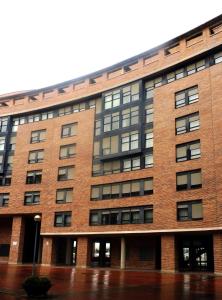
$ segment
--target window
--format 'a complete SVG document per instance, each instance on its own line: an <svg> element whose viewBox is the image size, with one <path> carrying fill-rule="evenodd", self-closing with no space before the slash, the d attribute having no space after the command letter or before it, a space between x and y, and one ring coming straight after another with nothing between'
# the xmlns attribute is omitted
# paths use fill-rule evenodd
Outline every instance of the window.
<svg viewBox="0 0 222 300"><path fill-rule="evenodd" d="M119 137L117 136L108 136L110 137L103 138L102 143L102 154L104 155L108 155L118 153L119 149Z"/></svg>
<svg viewBox="0 0 222 300"><path fill-rule="evenodd" d="M14 151L15 150L16 142L16 136L11 136L10 138L9 145L9 149L10 151Z"/></svg>
<svg viewBox="0 0 222 300"><path fill-rule="evenodd" d="M214 55L214 60L215 64L221 63L222 61L222 51Z"/></svg>
<svg viewBox="0 0 222 300"><path fill-rule="evenodd" d="M199 140L188 143L179 145L176 146L176 161L179 162L195 159L200 158L201 154L200 149L200 142Z"/></svg>
<svg viewBox="0 0 222 300"><path fill-rule="evenodd" d="M58 181L62 181L74 179L74 173L75 167L73 166L67 166L65 167L60 167L58 170Z"/></svg>
<svg viewBox="0 0 222 300"><path fill-rule="evenodd" d="M194 63L188 66L187 69L187 74L190 75L194 73L202 70L205 69L205 59L201 60L196 63Z"/></svg>
<svg viewBox="0 0 222 300"><path fill-rule="evenodd" d="M139 135L138 131L133 131L131 132L122 134L121 137L121 152L128 151L134 150L139 148Z"/></svg>
<svg viewBox="0 0 222 300"><path fill-rule="evenodd" d="M197 102L199 99L198 91L198 87L196 86L191 88L175 93L175 104L176 108L183 107L183 106L191 104Z"/></svg>
<svg viewBox="0 0 222 300"><path fill-rule="evenodd" d="M123 172L127 172L129 171L136 170L140 169L140 157L134 157L132 158L124 159L123 162Z"/></svg>
<svg viewBox="0 0 222 300"><path fill-rule="evenodd" d="M5 137L3 136L1 137L0 138L0 151L4 151L5 147Z"/></svg>
<svg viewBox="0 0 222 300"><path fill-rule="evenodd" d="M10 170L11 172L13 165L13 160L14 156L12 155L8 155L7 160L7 170Z"/></svg>
<svg viewBox="0 0 222 300"><path fill-rule="evenodd" d="M7 176L0 176L0 186L10 186L11 184L11 176L9 175Z"/></svg>
<svg viewBox="0 0 222 300"><path fill-rule="evenodd" d="M104 125L103 123L104 132L106 132L114 130L119 129L119 112L117 112L109 115L105 115L104 118Z"/></svg>
<svg viewBox="0 0 222 300"><path fill-rule="evenodd" d="M0 154L0 168L3 168L3 154Z"/></svg>
<svg viewBox="0 0 222 300"><path fill-rule="evenodd" d="M71 212L57 212L59 213L55 213L55 219L54 226L57 227L67 227L71 226L71 216L72 216Z"/></svg>
<svg viewBox="0 0 222 300"><path fill-rule="evenodd" d="M139 120L139 108L140 107L136 106L134 107L133 107L126 109L122 111L122 127L127 127L133 125L138 124Z"/></svg>
<svg viewBox="0 0 222 300"><path fill-rule="evenodd" d="M73 198L73 189L71 188L67 188L65 189L58 189L56 193L56 203L68 203L72 202Z"/></svg>
<svg viewBox="0 0 222 300"><path fill-rule="evenodd" d="M139 100L139 83L134 83L136 84L129 85L125 87L122 89L123 99L123 104L130 103L130 102Z"/></svg>
<svg viewBox="0 0 222 300"><path fill-rule="evenodd" d="M162 85L162 77L157 77L159 78L156 78L145 83L146 99L149 99L153 97L153 92L154 88L156 88Z"/></svg>
<svg viewBox="0 0 222 300"><path fill-rule="evenodd" d="M95 136L97 136L101 134L101 120L96 120L95 125Z"/></svg>
<svg viewBox="0 0 222 300"><path fill-rule="evenodd" d="M167 75L167 83L169 83L184 77L184 69L179 69L175 71L168 74Z"/></svg>
<svg viewBox="0 0 222 300"><path fill-rule="evenodd" d="M153 146L153 129L147 129L145 132L145 148L152 148Z"/></svg>
<svg viewBox="0 0 222 300"><path fill-rule="evenodd" d="M198 130L200 127L199 113L195 113L193 114L176 119L176 133L177 135L196 130Z"/></svg>
<svg viewBox="0 0 222 300"><path fill-rule="evenodd" d="M67 115L73 113L73 111L72 106L68 106L66 107L60 108L58 112L58 115L61 116Z"/></svg>
<svg viewBox="0 0 222 300"><path fill-rule="evenodd" d="M26 180L26 184L37 184L41 183L42 177L42 170L38 170L36 171L28 171L27 174Z"/></svg>
<svg viewBox="0 0 222 300"><path fill-rule="evenodd" d="M32 131L31 134L31 143L37 143L45 141L46 134L46 130L39 130L35 131Z"/></svg>
<svg viewBox="0 0 222 300"><path fill-rule="evenodd" d="M154 112L153 107L153 103L150 104L145 106L145 120L146 124L148 124L153 122L153 110Z"/></svg>
<svg viewBox="0 0 222 300"><path fill-rule="evenodd" d="M0 207L7 207L9 202L9 193L0 193Z"/></svg>
<svg viewBox="0 0 222 300"><path fill-rule="evenodd" d="M62 126L61 136L62 138L66 137L70 137L76 135L77 133L77 123L73 123L69 124L66 124Z"/></svg>
<svg viewBox="0 0 222 300"><path fill-rule="evenodd" d="M60 159L71 158L75 156L76 152L76 144L69 144L71 145L66 145L60 146Z"/></svg>
<svg viewBox="0 0 222 300"><path fill-rule="evenodd" d="M120 161L118 160L113 160L115 161L108 162L104 162L103 169L104 176L105 175L116 173L119 173L120 171Z"/></svg>
<svg viewBox="0 0 222 300"><path fill-rule="evenodd" d="M19 123L19 119L13 119L12 132L17 132Z"/></svg>
<svg viewBox="0 0 222 300"><path fill-rule="evenodd" d="M152 223L153 221L153 207L154 206L151 205L147 206L132 207L112 209L107 209L91 210L90 213L89 222L91 226L96 225L114 225L119 224L117 225L126 224L135 224Z"/></svg>
<svg viewBox="0 0 222 300"><path fill-rule="evenodd" d="M10 244L0 244L0 257L8 257L9 255L10 248Z"/></svg>
<svg viewBox="0 0 222 300"><path fill-rule="evenodd" d="M126 197L141 196L151 194L153 193L153 178L149 178L145 179L141 179L123 182L119 182L110 184L106 184L102 185L92 186L91 191L91 200L101 200Z"/></svg>
<svg viewBox="0 0 222 300"><path fill-rule="evenodd" d="M8 117L3 117L1 118L0 119L0 132L6 132L7 130L8 121Z"/></svg>
<svg viewBox="0 0 222 300"><path fill-rule="evenodd" d="M203 214L202 201L200 200L195 200L197 201L179 202L177 204L177 220L180 221L196 220L200 220L203 219Z"/></svg>
<svg viewBox="0 0 222 300"><path fill-rule="evenodd" d="M216 34L222 31L222 23L217 23L219 24L214 25L211 27L210 27L209 31L210 29L210 33L211 35Z"/></svg>
<svg viewBox="0 0 222 300"><path fill-rule="evenodd" d="M28 163L30 164L43 162L44 156L44 150L34 150L36 151L31 151L29 152L29 156Z"/></svg>
<svg viewBox="0 0 222 300"><path fill-rule="evenodd" d="M116 107L120 105L120 90L118 89L119 90L115 90L111 92L105 94L104 97L104 108L105 110L108 109Z"/></svg>
<svg viewBox="0 0 222 300"><path fill-rule="evenodd" d="M26 192L25 194L24 201L24 205L28 205L39 204L40 202L40 192L38 191L33 192L33 191L31 192Z"/></svg>
<svg viewBox="0 0 222 300"><path fill-rule="evenodd" d="M145 155L145 168L153 167L153 153L149 153Z"/></svg>
<svg viewBox="0 0 222 300"><path fill-rule="evenodd" d="M195 170L183 172L180 172L176 174L177 187L177 191L184 190L199 188L203 187L202 186L201 171L199 168L199 170Z"/></svg>

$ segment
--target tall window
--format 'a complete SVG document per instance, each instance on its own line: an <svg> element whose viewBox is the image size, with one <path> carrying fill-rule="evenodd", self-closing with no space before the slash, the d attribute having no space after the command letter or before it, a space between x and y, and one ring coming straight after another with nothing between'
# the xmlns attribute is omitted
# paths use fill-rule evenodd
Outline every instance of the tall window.
<svg viewBox="0 0 222 300"><path fill-rule="evenodd" d="M140 107L136 106L134 107L133 107L126 109L122 111L122 127L127 127L133 125L138 124L139 120L139 108Z"/></svg>
<svg viewBox="0 0 222 300"><path fill-rule="evenodd" d="M106 132L114 130L119 129L119 112L117 112L112 114L106 115L104 117L104 132Z"/></svg>
<svg viewBox="0 0 222 300"><path fill-rule="evenodd" d="M33 143L37 143L45 141L46 134L46 130L39 130L35 131L32 131L31 134L31 141L29 142Z"/></svg>
<svg viewBox="0 0 222 300"><path fill-rule="evenodd" d="M152 148L153 146L153 129L147 129L145 132L145 148Z"/></svg>
<svg viewBox="0 0 222 300"><path fill-rule="evenodd" d="M36 151L31 151L29 152L29 156L28 163L30 164L43 162L44 156L44 150L34 150Z"/></svg>
<svg viewBox="0 0 222 300"><path fill-rule="evenodd" d="M139 135L138 131L133 131L131 132L125 133L121 135L121 152L128 151L134 150L139 148Z"/></svg>
<svg viewBox="0 0 222 300"><path fill-rule="evenodd" d="M41 183L42 177L42 170L37 170L35 171L29 171L27 172L26 183L29 184L37 184Z"/></svg>
<svg viewBox="0 0 222 300"><path fill-rule="evenodd" d="M69 137L73 136L77 134L77 123L72 123L70 124L66 124L62 126L61 135L62 138Z"/></svg>
<svg viewBox="0 0 222 300"><path fill-rule="evenodd" d="M175 104L176 108L183 107L183 106L191 104L197 102L199 100L198 87L196 86L190 88L176 93L175 96Z"/></svg>
<svg viewBox="0 0 222 300"><path fill-rule="evenodd" d="M123 97L123 104L124 104L139 100L139 83L137 83L123 87L122 91Z"/></svg>
<svg viewBox="0 0 222 300"><path fill-rule="evenodd" d="M3 136L4 137L0 137L0 151L3 151L5 148L5 137Z"/></svg>
<svg viewBox="0 0 222 300"><path fill-rule="evenodd" d="M61 212L55 213L55 217L54 226L57 227L67 227L71 226L71 218L72 214L69 210L68 212Z"/></svg>
<svg viewBox="0 0 222 300"><path fill-rule="evenodd" d="M162 85L162 77L157 77L159 78L156 78L145 83L146 99L152 98L153 97L153 93L154 89Z"/></svg>
<svg viewBox="0 0 222 300"><path fill-rule="evenodd" d="M196 141L190 142L185 144L177 145L176 148L176 161L179 162L195 159L200 158L201 154L200 149L200 141L198 140Z"/></svg>
<svg viewBox="0 0 222 300"><path fill-rule="evenodd" d="M8 117L1 117L0 120L0 132L6 132L7 131Z"/></svg>
<svg viewBox="0 0 222 300"><path fill-rule="evenodd" d="M177 135L182 134L188 132L194 131L199 129L200 127L199 113L195 113L193 114L179 118L176 119L176 133Z"/></svg>
<svg viewBox="0 0 222 300"><path fill-rule="evenodd" d="M58 181L62 181L74 179L74 175L75 167L73 166L67 166L65 167L60 167L58 170Z"/></svg>
<svg viewBox="0 0 222 300"><path fill-rule="evenodd" d="M104 99L104 109L108 109L116 107L120 105L120 90L118 89L119 90L115 90L111 92L105 94Z"/></svg>
<svg viewBox="0 0 222 300"><path fill-rule="evenodd" d="M7 207L9 202L9 193L0 193L0 207Z"/></svg>
<svg viewBox="0 0 222 300"><path fill-rule="evenodd" d="M40 202L40 192L38 191L32 191L30 192L26 192L24 198L24 205L28 205L39 204Z"/></svg>
<svg viewBox="0 0 222 300"><path fill-rule="evenodd" d="M188 171L184 172L180 172L176 174L177 190L177 191L184 190L199 188L203 187L202 186L201 171L200 169L196 170Z"/></svg>
<svg viewBox="0 0 222 300"><path fill-rule="evenodd" d="M180 221L199 220L203 219L203 214L202 201L200 200L194 200L196 201L178 202L177 205L177 220Z"/></svg>
<svg viewBox="0 0 222 300"><path fill-rule="evenodd" d="M58 189L56 193L56 203L68 203L72 202L73 198L73 189L71 188L66 188L64 189Z"/></svg>
<svg viewBox="0 0 222 300"><path fill-rule="evenodd" d="M153 110L154 112L153 107L153 103L146 105L145 108L145 121L148 125L148 123L152 123L153 121Z"/></svg>
<svg viewBox="0 0 222 300"><path fill-rule="evenodd" d="M153 153L147 153L145 156L145 168L153 167Z"/></svg>
<svg viewBox="0 0 222 300"><path fill-rule="evenodd" d="M118 153L119 149L119 137L117 136L108 136L110 137L103 138L102 145L102 151L103 155L108 155Z"/></svg>
<svg viewBox="0 0 222 300"><path fill-rule="evenodd" d="M71 145L66 145L60 146L60 159L71 158L75 156L76 152L76 144L69 144Z"/></svg>

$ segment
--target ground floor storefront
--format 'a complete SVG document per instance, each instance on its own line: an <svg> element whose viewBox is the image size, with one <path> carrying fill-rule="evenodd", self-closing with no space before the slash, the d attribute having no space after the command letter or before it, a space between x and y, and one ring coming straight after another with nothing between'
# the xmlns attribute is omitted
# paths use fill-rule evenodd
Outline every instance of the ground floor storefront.
<svg viewBox="0 0 222 300"><path fill-rule="evenodd" d="M218 231L209 231L159 232L151 233L147 232L127 233L90 233L82 235L66 234L40 235L40 227L37 228L36 252L35 259L36 263L48 266L52 265L63 266L75 266L79 268L93 267L94 268L109 268L150 270L157 270L165 272L173 272L177 271L188 272L209 272L222 273L222 232ZM32 263L34 248L36 227L31 217L22 218L20 217L0 217L0 262L5 262L10 264L27 263Z"/></svg>

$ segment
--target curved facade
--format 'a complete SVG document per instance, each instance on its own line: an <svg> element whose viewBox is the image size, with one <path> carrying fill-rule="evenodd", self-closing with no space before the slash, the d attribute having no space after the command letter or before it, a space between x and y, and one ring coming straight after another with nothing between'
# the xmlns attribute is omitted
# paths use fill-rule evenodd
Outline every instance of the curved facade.
<svg viewBox="0 0 222 300"><path fill-rule="evenodd" d="M38 229L38 254L35 259L42 264L74 265L78 267L95 266L130 268L160 269L164 271L207 271L222 272L222 236L221 199L222 131L221 127L222 35L222 17L220 16L160 46L103 70L60 84L37 90L15 93L0 97L0 242L0 261L11 263L32 262L35 230L34 215L41 214L41 225Z"/></svg>

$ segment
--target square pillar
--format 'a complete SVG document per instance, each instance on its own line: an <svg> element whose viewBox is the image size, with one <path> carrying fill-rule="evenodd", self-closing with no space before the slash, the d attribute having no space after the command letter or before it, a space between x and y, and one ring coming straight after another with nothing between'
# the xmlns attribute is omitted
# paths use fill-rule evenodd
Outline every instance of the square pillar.
<svg viewBox="0 0 222 300"><path fill-rule="evenodd" d="M88 264L88 256L89 248L88 237L78 237L77 244L77 254L76 267L79 268L86 268Z"/></svg>
<svg viewBox="0 0 222 300"><path fill-rule="evenodd" d="M213 236L213 243L214 261L214 272L221 275L222 273L222 233L215 233Z"/></svg>
<svg viewBox="0 0 222 300"><path fill-rule="evenodd" d="M24 240L24 234L25 228L24 221L22 217L23 216L14 216L13 219L12 226L12 230L10 248L9 259L8 263L10 264L14 264L21 263L22 261L23 250Z"/></svg>
<svg viewBox="0 0 222 300"><path fill-rule="evenodd" d="M42 263L40 264L48 266L52 264L54 260L53 257L54 252L53 249L53 238L51 237L43 237L42 255Z"/></svg>
<svg viewBox="0 0 222 300"><path fill-rule="evenodd" d="M121 247L120 262L120 269L125 269L126 265L126 247L125 238L123 237L121 237Z"/></svg>
<svg viewBox="0 0 222 300"><path fill-rule="evenodd" d="M175 272L175 265L176 267L175 260L175 238L173 234L166 234L161 236L161 271L164 272Z"/></svg>

